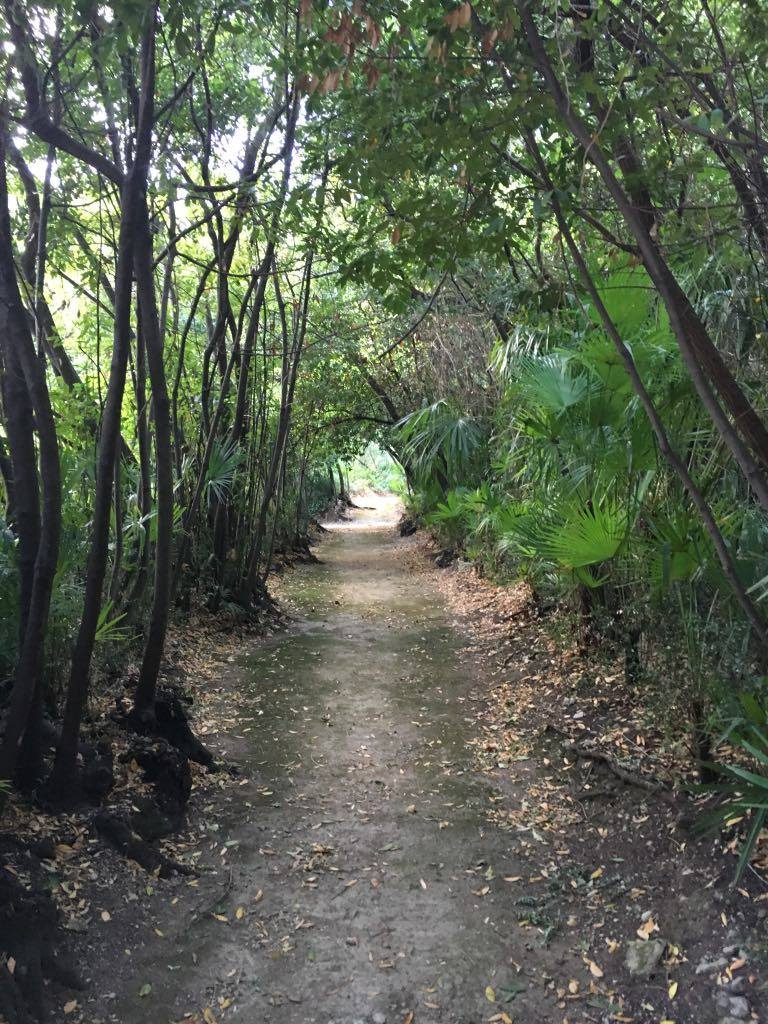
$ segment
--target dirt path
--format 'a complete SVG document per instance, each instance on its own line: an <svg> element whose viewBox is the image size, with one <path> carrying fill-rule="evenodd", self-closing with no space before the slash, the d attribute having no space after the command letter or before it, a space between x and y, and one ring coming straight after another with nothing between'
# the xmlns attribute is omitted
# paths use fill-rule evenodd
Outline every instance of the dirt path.
<svg viewBox="0 0 768 1024"><path fill-rule="evenodd" d="M565 971L558 946L530 954L515 935L517 919L504 878L520 874L506 834L486 826L489 784L470 770L474 718L467 702L472 683L457 653L458 643L437 593L403 569L394 544L390 507L355 513L355 522L337 527L321 549L323 565L300 568L286 583L287 599L304 616L293 630L243 655L244 692L236 698L241 733L234 752L254 775L238 792L239 809L217 827L218 871L198 884L213 899L189 921L188 894L145 934L103 1016L126 1024L164 1024L194 1013L199 1018L255 1023L404 1021L412 1012L416 1021L455 1024L486 1020L495 1013L485 988L501 999L520 988L516 963L539 975L548 965ZM527 978L513 1005L517 1020L561 1021L554 994Z"/></svg>
<svg viewBox="0 0 768 1024"><path fill-rule="evenodd" d="M282 581L281 594L297 620L288 633L252 643L221 673L230 726L218 744L228 758L243 765L242 780L191 808L201 877L156 884L138 870L133 894L116 885L106 924L95 923L89 937L91 985L76 1018L88 1024L228 1024L499 1024L631 1021L637 1024L712 1024L724 1018L732 972L753 972L754 957L741 952L732 929L742 929L746 891L727 895L719 862L678 833L674 809L639 790L610 791L582 806L554 783L558 774L572 780L579 773L555 750L515 758L502 770L477 771L478 720L491 682L462 649L465 640L429 574L409 572L393 530L395 505L384 502L333 528L319 550L323 564L299 567ZM656 933L668 943L664 960L651 978L629 977L623 964L628 942ZM736 978L757 1021L759 977ZM541 835L535 821L549 816L549 803L570 813ZM702 958L716 959L722 974L696 970Z"/></svg>

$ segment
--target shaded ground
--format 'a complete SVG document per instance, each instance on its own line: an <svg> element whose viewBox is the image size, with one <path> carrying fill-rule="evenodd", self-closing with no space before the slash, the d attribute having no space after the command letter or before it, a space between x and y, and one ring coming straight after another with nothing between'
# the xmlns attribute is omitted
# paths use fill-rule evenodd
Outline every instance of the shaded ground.
<svg viewBox="0 0 768 1024"><path fill-rule="evenodd" d="M249 644L221 676L232 731L218 745L244 768L241 782L198 796L199 831L205 834L199 879L157 882L136 871L134 890L101 892L106 922L97 915L83 948L92 989L64 1019L127 1024L193 1021L285 1024L296 1022L455 1024L582 1021L706 1022L719 1020L713 999L727 975L695 976L698 959L734 940L732 929L755 921L740 918L739 899L753 908L752 898L712 891L708 848L691 854L668 805L624 789L619 799L576 807L580 817L548 831L537 828L563 758L545 744L484 773L476 768L477 712L484 710L485 674L462 650L462 638L429 574L408 572L394 537L392 504L356 513L353 523L338 524L319 550L323 565L299 567L281 586L297 620L288 634ZM623 966L626 944L649 919L672 945L652 980L631 979ZM737 949L720 965L743 974L754 1020L759 1006L758 951L741 967ZM654 843L642 829L650 821L661 841Z"/></svg>

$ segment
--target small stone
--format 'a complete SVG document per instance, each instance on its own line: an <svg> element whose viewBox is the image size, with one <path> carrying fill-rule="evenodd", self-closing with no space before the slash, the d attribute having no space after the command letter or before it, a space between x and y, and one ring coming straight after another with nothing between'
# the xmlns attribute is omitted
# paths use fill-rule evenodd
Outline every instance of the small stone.
<svg viewBox="0 0 768 1024"><path fill-rule="evenodd" d="M381 1012L375 1012L372 1017L372 1024L386 1024L387 1018L385 1014Z"/></svg>
<svg viewBox="0 0 768 1024"><path fill-rule="evenodd" d="M715 973L722 970L727 966L728 962L724 957L720 957L710 961L706 958L702 959L695 969L695 975L701 975Z"/></svg>
<svg viewBox="0 0 768 1024"><path fill-rule="evenodd" d="M738 952L739 948L739 943L733 943L727 945L722 948L722 952L724 956L729 957L736 956Z"/></svg>
<svg viewBox="0 0 768 1024"><path fill-rule="evenodd" d="M742 996L736 995L731 995L728 991L722 990L716 994L715 1005L719 1012L728 1014L729 1019L746 1020L750 1019L750 1007L747 999Z"/></svg>
<svg viewBox="0 0 768 1024"><path fill-rule="evenodd" d="M663 940L658 939L652 940L634 940L628 943L625 962L627 969L632 976L647 977L653 974L663 954L666 944Z"/></svg>
<svg viewBox="0 0 768 1024"><path fill-rule="evenodd" d="M729 1000L729 1010L731 1017L741 1020L747 1020L751 1017L750 1007L747 999L742 996L731 996Z"/></svg>

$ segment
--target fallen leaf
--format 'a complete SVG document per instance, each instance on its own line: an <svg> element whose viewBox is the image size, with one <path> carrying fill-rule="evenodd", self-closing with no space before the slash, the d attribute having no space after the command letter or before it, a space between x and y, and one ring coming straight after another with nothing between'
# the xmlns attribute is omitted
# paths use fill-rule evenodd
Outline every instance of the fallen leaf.
<svg viewBox="0 0 768 1024"><path fill-rule="evenodd" d="M69 1001L64 1005L63 1010L64 1014L70 1014L74 1012L78 1007L78 1003L76 999L74 999Z"/></svg>
<svg viewBox="0 0 768 1024"><path fill-rule="evenodd" d="M589 970L593 977L598 978L602 978L604 974L603 970L593 961L591 960L588 962Z"/></svg>
<svg viewBox="0 0 768 1024"><path fill-rule="evenodd" d="M496 995L494 990L492 986L488 985L485 989L485 996L488 1001L492 1003L496 1001Z"/></svg>
<svg viewBox="0 0 768 1024"><path fill-rule="evenodd" d="M245 915L245 908L239 905L236 910L236 918L241 921Z"/></svg>
<svg viewBox="0 0 768 1024"><path fill-rule="evenodd" d="M679 985L677 981L673 981L669 986L668 991L668 995L670 999L674 999L677 993Z"/></svg>
<svg viewBox="0 0 768 1024"><path fill-rule="evenodd" d="M649 917L637 930L636 934L642 939L647 940L654 931L658 931L658 925L652 917Z"/></svg>
<svg viewBox="0 0 768 1024"><path fill-rule="evenodd" d="M149 983L144 983L140 988L138 993L141 998L147 997L151 993L152 989L152 985Z"/></svg>
<svg viewBox="0 0 768 1024"><path fill-rule="evenodd" d="M111 920L111 916L109 912L105 910L103 910L100 915L103 922L107 922Z"/></svg>
<svg viewBox="0 0 768 1024"><path fill-rule="evenodd" d="M210 1006L203 1009L203 1017L206 1024L217 1024L217 1020Z"/></svg>

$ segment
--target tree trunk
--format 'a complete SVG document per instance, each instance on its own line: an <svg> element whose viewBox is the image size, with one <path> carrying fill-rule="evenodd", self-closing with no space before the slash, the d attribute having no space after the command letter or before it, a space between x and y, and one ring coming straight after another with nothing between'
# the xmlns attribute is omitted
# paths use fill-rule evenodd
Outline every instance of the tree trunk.
<svg viewBox="0 0 768 1024"><path fill-rule="evenodd" d="M155 568L153 600L143 657L135 697L135 714L152 716L158 673L163 654L168 621L171 585L174 498L170 406L164 363L164 340L160 330L152 266L152 237L146 195L142 192L138 208L134 261L137 289L152 396L155 432L156 486L156 523Z"/></svg>
<svg viewBox="0 0 768 1024"><path fill-rule="evenodd" d="M4 132L0 132L0 342L3 346L5 367L15 366L21 370L35 421L39 444L40 477L42 481L42 508L39 537L31 583L27 599L26 624L18 658L2 747L0 751L0 778L11 778L15 768L20 744L35 700L36 690L41 684L42 659L53 583L57 566L61 527L61 487L58 442L55 423L43 367L36 355L15 274L6 174ZM22 476L38 474L35 459L29 465L19 465L19 476L15 482L17 491L20 484L32 496L36 485L21 480Z"/></svg>
<svg viewBox="0 0 768 1024"><path fill-rule="evenodd" d="M665 260L649 229L646 211L636 209L612 169L597 140L575 112L552 66L532 16L528 0L516 0L528 42L560 116L600 174L620 213L635 236L645 266L657 289L667 311L682 356L701 401L736 460L762 507L768 512L768 484L760 468L741 442L739 433L744 437L762 465L768 467L768 430L747 399L713 343L704 325ZM734 421L736 429L731 425L710 388L710 380L725 403Z"/></svg>
<svg viewBox="0 0 768 1024"><path fill-rule="evenodd" d="M121 412L131 338L132 272L138 204L145 192L148 172L152 125L152 95L154 88L154 8L147 14L148 22L142 43L142 93L134 163L124 180L121 190L121 212L114 293L114 336L109 378L99 441L91 541L87 563L83 611L74 649L61 732L51 781L54 792L61 797L69 795L74 788L79 731L87 700L91 662L107 565L110 516L115 463L118 453Z"/></svg>

